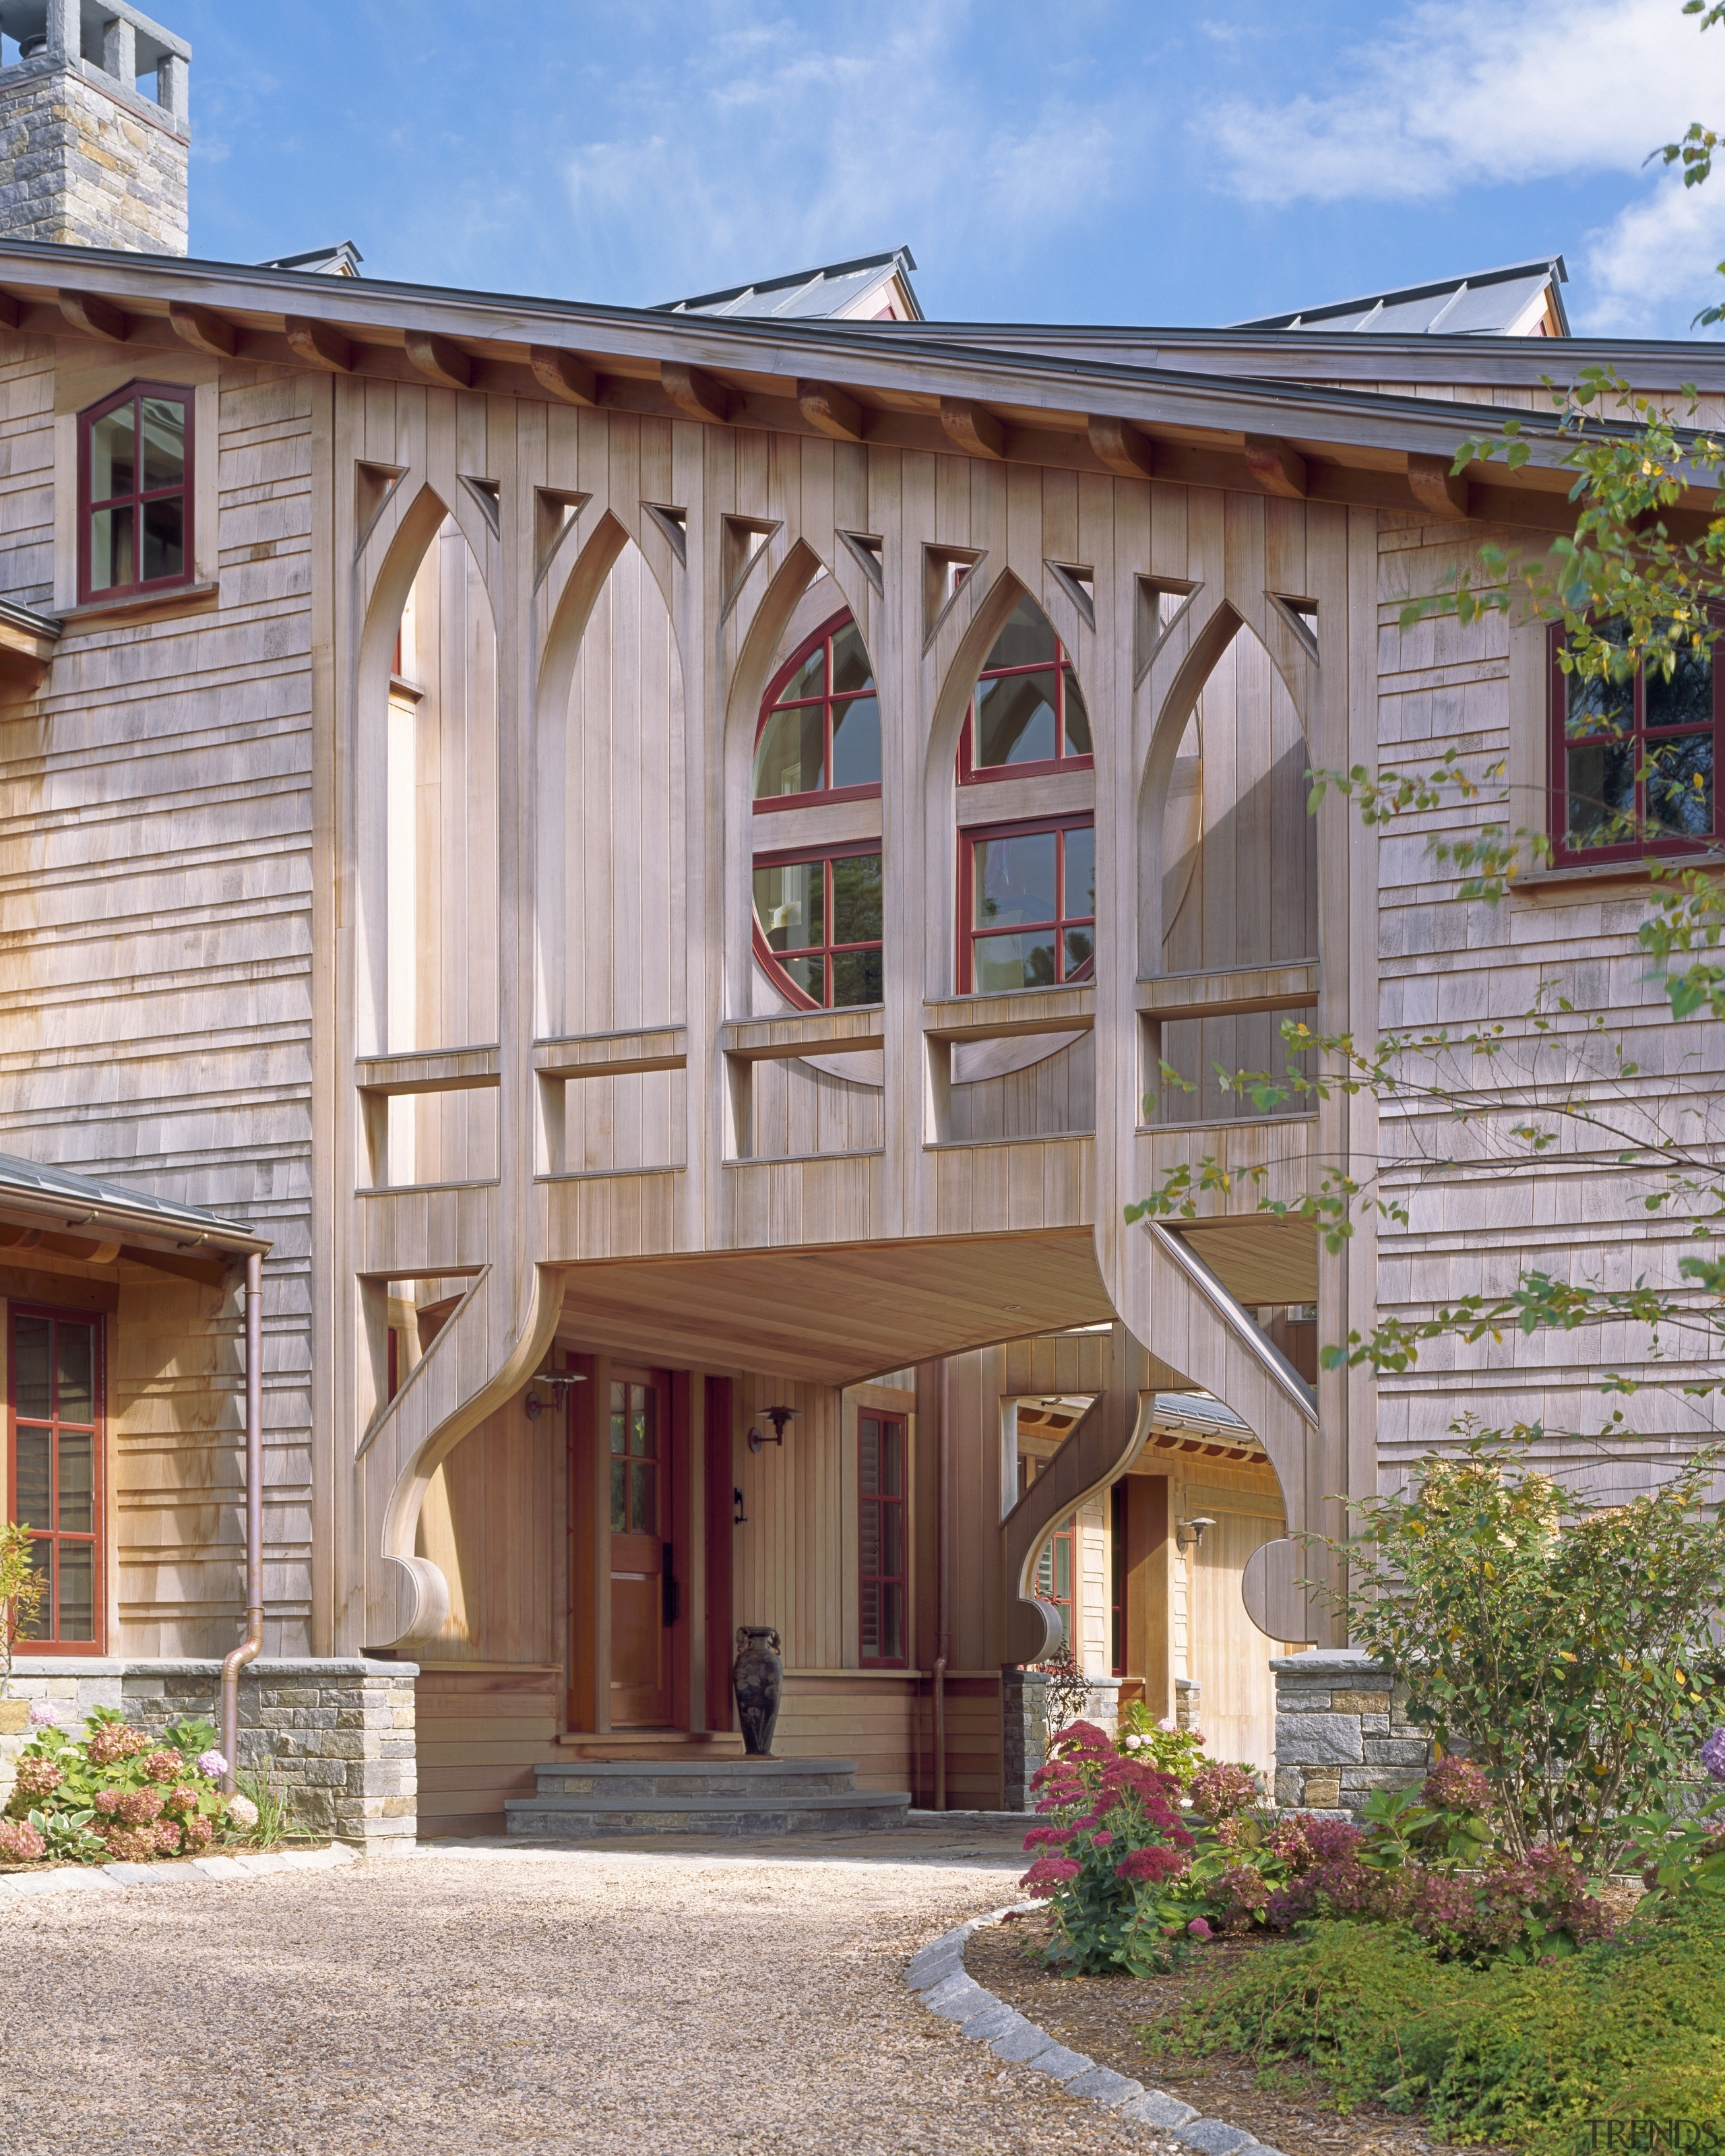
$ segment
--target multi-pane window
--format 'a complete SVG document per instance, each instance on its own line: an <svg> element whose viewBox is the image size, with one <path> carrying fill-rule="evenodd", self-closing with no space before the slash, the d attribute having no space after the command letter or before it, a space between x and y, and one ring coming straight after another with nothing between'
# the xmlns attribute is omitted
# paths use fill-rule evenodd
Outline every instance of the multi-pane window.
<svg viewBox="0 0 1725 2156"><path fill-rule="evenodd" d="M1088 815L967 832L962 850L964 928L960 955L960 993L983 993L1049 987L1088 978L1094 964L1096 932L1094 821Z"/></svg>
<svg viewBox="0 0 1725 2156"><path fill-rule="evenodd" d="M1092 762L1092 738L1087 710L1067 652L1040 608L1027 598L1021 599L997 639L979 675L962 736L959 773L962 783L1051 773Z"/></svg>
<svg viewBox="0 0 1725 2156"><path fill-rule="evenodd" d="M655 1535L660 1532L660 1441L655 1389L644 1383L613 1380L610 1386L609 1448L610 1453L610 1522L612 1532Z"/></svg>
<svg viewBox="0 0 1725 2156"><path fill-rule="evenodd" d="M860 1660L866 1665L902 1665L906 1658L906 1423L901 1417L865 1412L859 1414L860 1504L859 1528Z"/></svg>
<svg viewBox="0 0 1725 2156"><path fill-rule="evenodd" d="M79 449L80 593L83 601L148 591L188 580L193 559L191 525L192 478L191 392L172 386L134 382L80 414Z"/></svg>
<svg viewBox="0 0 1725 2156"><path fill-rule="evenodd" d="M1060 1613L1062 1625L1062 1642L1071 1652L1076 1661L1078 1658L1073 1609L1074 1554L1076 1530L1076 1514L1068 1516L1056 1529L1038 1559L1036 1593L1039 1599L1053 1604Z"/></svg>
<svg viewBox="0 0 1725 2156"><path fill-rule="evenodd" d="M860 634L850 614L842 613L824 625L783 668L763 699L753 767L753 794L757 809L781 808L814 798L860 798L880 793L881 780L880 712L870 665Z"/></svg>
<svg viewBox="0 0 1725 2156"><path fill-rule="evenodd" d="M877 843L855 850L835 850L814 856L757 855L753 877L757 948L778 985L800 1009L877 1004L883 999L881 855Z"/></svg>
<svg viewBox="0 0 1725 2156"><path fill-rule="evenodd" d="M1624 680L1586 680L1560 667L1561 632L1553 632L1551 652L1552 770L1551 826L1554 858L1563 864L1692 850L1717 839L1715 793L1720 721L1719 686L1712 650L1684 648L1668 680L1656 668L1641 667Z"/></svg>
<svg viewBox="0 0 1725 2156"><path fill-rule="evenodd" d="M98 1326L95 1320L13 1306L10 1316L8 1363L12 1446L10 1517L32 1530L32 1559L45 1588L40 1609L28 1637L43 1646L95 1650L100 1639L101 1371Z"/></svg>

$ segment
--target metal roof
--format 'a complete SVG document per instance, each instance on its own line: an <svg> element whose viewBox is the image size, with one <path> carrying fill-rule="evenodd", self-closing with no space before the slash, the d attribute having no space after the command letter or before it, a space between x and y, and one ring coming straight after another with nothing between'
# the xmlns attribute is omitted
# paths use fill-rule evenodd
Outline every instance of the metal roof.
<svg viewBox="0 0 1725 2156"><path fill-rule="evenodd" d="M208 1211L166 1200L137 1187L82 1175L58 1167L45 1167L20 1157L0 1153L0 1210L23 1209L69 1229L105 1224L171 1240L181 1248L217 1247L241 1251L269 1249L270 1239Z"/></svg>
<svg viewBox="0 0 1725 2156"><path fill-rule="evenodd" d="M346 240L333 246L324 247L261 263L256 266L265 269L357 277L363 257L353 242Z"/></svg>
<svg viewBox="0 0 1725 2156"><path fill-rule="evenodd" d="M660 304L651 311L726 316L808 320L832 319L896 274L917 321L925 320L908 274L916 267L908 245L896 249L708 294Z"/></svg>
<svg viewBox="0 0 1725 2156"><path fill-rule="evenodd" d="M1283 329L1361 331L1394 336L1435 334L1481 336L1513 334L1535 301L1547 294L1561 335L1568 336L1568 324L1558 286L1567 281L1567 270L1561 254L1522 263L1230 325L1236 329Z"/></svg>

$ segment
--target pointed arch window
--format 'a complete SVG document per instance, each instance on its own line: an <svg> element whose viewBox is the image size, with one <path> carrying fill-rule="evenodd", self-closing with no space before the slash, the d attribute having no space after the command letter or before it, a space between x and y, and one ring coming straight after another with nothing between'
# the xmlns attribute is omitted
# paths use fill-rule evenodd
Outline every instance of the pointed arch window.
<svg viewBox="0 0 1725 2156"><path fill-rule="evenodd" d="M1088 711L1069 654L1040 607L1027 596L1021 598L993 645L976 684L961 735L958 776L961 784L1046 774L1093 766L1093 743Z"/></svg>
<svg viewBox="0 0 1725 2156"><path fill-rule="evenodd" d="M829 619L803 644L776 675L763 699L757 731L752 788L756 810L778 809L819 801L878 797L881 785L881 741L879 704L868 655L852 615L843 611Z"/></svg>

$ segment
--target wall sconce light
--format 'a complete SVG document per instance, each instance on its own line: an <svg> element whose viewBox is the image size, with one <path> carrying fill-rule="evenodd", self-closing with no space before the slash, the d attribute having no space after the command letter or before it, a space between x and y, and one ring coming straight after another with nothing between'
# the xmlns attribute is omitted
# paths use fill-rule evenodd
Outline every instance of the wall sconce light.
<svg viewBox="0 0 1725 2156"><path fill-rule="evenodd" d="M551 1404L559 1410L567 1405L568 1394L572 1387L587 1381L583 1374L571 1373L537 1373L528 1381L530 1385L545 1385L551 1388L553 1396ZM528 1419L536 1421L545 1411L546 1403L530 1390L524 1404Z"/></svg>
<svg viewBox="0 0 1725 2156"><path fill-rule="evenodd" d="M741 1487L733 1486L733 1523L738 1526L748 1523L744 1507L744 1496Z"/></svg>
<svg viewBox="0 0 1725 2156"><path fill-rule="evenodd" d="M784 1428L787 1423L802 1412L788 1406L773 1405L765 1410L766 1416L773 1424L773 1436L770 1440L763 1436L758 1426L751 1427L747 1434L747 1443L752 1452L758 1452L768 1440L783 1446Z"/></svg>
<svg viewBox="0 0 1725 2156"><path fill-rule="evenodd" d="M1196 1515L1177 1522L1176 1530L1177 1549L1183 1555L1189 1543L1194 1548L1201 1548L1204 1531L1218 1524L1213 1516Z"/></svg>

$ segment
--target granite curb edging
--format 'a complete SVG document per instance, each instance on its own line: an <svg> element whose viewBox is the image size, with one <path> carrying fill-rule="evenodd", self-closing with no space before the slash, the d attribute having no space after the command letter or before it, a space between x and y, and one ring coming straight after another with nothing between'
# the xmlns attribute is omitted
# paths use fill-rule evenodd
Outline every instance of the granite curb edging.
<svg viewBox="0 0 1725 2156"><path fill-rule="evenodd" d="M963 1946L973 1932L1014 1913L1038 1909L1040 1903L1023 1902L960 1924L917 1951L905 1967L904 1980L927 2010L957 2025L961 2033L988 2044L997 2057L1050 2076L1068 2093L1092 2102L1138 2126L1160 2132L1209 2156L1281 2156L1281 2153L1223 2121L1199 2116L1194 2107L1099 2065L1086 2056L1073 2051L972 1979L964 1967Z"/></svg>
<svg viewBox="0 0 1725 2156"><path fill-rule="evenodd" d="M69 1889L80 1891L148 1887L193 1880L227 1882L283 1873L331 1870L359 1861L359 1852L339 1843L321 1851L223 1854L147 1864L121 1862L91 1866L68 1865L44 1871L0 1874L0 1897L35 1897Z"/></svg>

